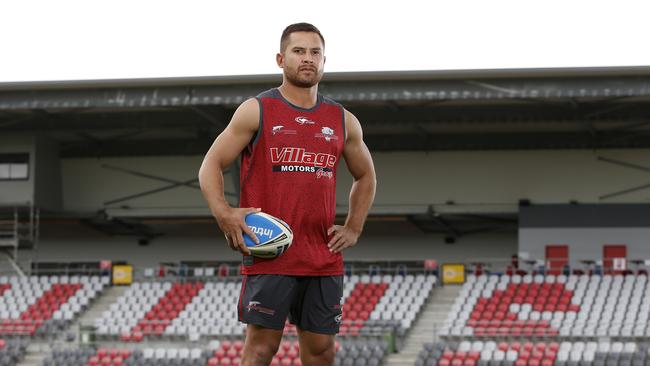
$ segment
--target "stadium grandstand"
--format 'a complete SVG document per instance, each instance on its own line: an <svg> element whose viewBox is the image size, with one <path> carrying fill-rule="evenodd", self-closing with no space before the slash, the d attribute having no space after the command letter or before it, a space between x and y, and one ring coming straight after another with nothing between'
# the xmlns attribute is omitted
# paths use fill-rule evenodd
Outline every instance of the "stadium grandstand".
<svg viewBox="0 0 650 366"><path fill-rule="evenodd" d="M330 73L320 84L320 92L342 103L359 118L376 165L378 184L377 196L360 242L345 253L344 317L337 341L337 366L417 365L422 366L650 366L650 244L650 67L606 68ZM241 285L239 255L229 250L201 195L197 175L204 154L242 101L280 83L280 75L3 83L0 92L0 365L76 366L143 365L239 366L245 327L237 321L236 305ZM300 366L296 329L287 323L284 339L271 365ZM351 178L342 168L337 188L340 222L346 213ZM239 193L238 162L225 174L226 196L236 206Z"/></svg>

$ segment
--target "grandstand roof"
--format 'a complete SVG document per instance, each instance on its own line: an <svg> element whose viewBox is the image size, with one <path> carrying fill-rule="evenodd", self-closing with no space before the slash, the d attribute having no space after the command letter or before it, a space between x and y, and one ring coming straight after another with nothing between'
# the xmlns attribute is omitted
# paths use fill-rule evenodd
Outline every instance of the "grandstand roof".
<svg viewBox="0 0 650 366"><path fill-rule="evenodd" d="M649 147L650 85L650 67L539 69L328 73L321 84L320 92L342 103L362 120L366 140L372 151L426 151L445 150ZM44 134L60 142L63 157L203 154L228 122L237 105L246 99L280 83L280 75L245 76L9 83L0 84L0 129L3 133Z"/></svg>

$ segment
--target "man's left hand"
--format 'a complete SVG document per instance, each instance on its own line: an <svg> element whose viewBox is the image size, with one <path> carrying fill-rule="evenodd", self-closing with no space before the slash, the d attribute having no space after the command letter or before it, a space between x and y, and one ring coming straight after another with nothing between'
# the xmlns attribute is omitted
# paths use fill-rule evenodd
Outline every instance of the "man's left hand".
<svg viewBox="0 0 650 366"><path fill-rule="evenodd" d="M328 244L329 251L333 253L337 253L345 249L354 246L357 242L360 233L349 228L345 226L335 225L328 229L327 234L332 237Z"/></svg>

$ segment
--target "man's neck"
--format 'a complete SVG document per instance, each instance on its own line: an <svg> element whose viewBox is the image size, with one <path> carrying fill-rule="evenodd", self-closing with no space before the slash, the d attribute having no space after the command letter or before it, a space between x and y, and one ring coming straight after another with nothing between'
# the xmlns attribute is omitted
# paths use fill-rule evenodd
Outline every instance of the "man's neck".
<svg viewBox="0 0 650 366"><path fill-rule="evenodd" d="M314 107L316 105L317 101L318 84L315 85L309 88L304 88L298 87L287 82L283 82L281 86L278 89L284 98L293 104L299 107L307 109Z"/></svg>

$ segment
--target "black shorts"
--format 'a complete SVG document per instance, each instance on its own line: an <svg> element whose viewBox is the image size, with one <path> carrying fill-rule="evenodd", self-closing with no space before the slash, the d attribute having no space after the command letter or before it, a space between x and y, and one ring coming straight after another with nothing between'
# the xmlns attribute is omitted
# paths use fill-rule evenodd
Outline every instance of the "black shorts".
<svg viewBox="0 0 650 366"><path fill-rule="evenodd" d="M267 275L244 275L238 305L239 321L272 329L283 330L288 315L290 322L303 330L324 334L334 334L338 333L342 315L343 276L301 276Z"/></svg>

